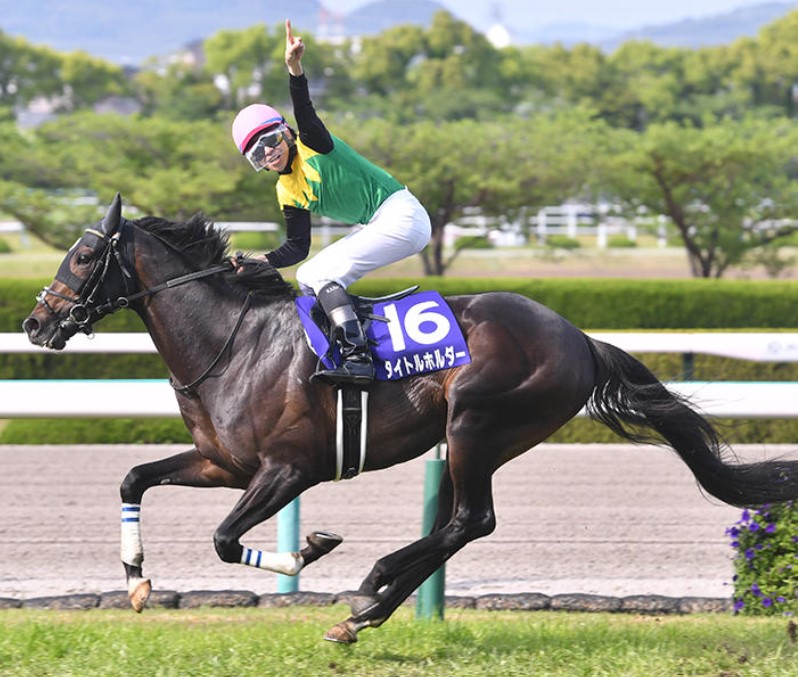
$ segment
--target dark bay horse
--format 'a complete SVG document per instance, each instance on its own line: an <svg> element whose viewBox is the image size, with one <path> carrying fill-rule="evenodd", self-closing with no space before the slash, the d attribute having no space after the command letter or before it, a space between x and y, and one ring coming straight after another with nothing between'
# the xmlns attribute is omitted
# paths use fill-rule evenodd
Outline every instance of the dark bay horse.
<svg viewBox="0 0 798 677"><path fill-rule="evenodd" d="M316 531L300 553L272 553L242 546L240 538L310 487L335 478L335 394L329 385L309 381L318 359L309 351L294 304L294 291L272 267L253 263L237 275L227 257L227 239L199 214L183 224L152 217L123 219L118 194L103 220L89 228L64 259L52 285L45 288L23 327L34 344L61 350L71 336L118 309L129 307L141 316L169 370L194 448L172 457L131 469L122 484L122 555L132 605L141 611L152 588L142 573L143 550L138 526L142 496L152 486L169 484L199 487L234 487L244 493L214 534L214 544L221 560L294 575L337 545L341 537ZM424 580L469 542L492 532L495 525L490 477L502 465L543 441L586 406L590 415L633 442L666 443L674 449L708 493L732 505L745 506L798 499L798 462L778 460L745 464L726 462L714 427L685 401L671 393L636 359L614 346L593 340L553 311L525 297L508 293L486 293L447 298L471 350L471 364L393 382L377 382L370 392L366 471L382 469L417 457L445 438L448 450L440 490L437 518L430 534L380 559L363 581L352 604L351 616L327 631L326 639L352 643L362 628L380 626Z"/></svg>

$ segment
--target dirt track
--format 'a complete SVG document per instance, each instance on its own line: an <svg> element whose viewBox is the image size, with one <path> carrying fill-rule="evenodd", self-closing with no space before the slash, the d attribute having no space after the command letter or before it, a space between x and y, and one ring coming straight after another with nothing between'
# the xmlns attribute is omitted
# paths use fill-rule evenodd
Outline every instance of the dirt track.
<svg viewBox="0 0 798 677"><path fill-rule="evenodd" d="M517 459L497 473L494 484L498 526L492 536L468 545L447 564L447 595L479 595L496 592L589 593L617 596L645 595L729 597L732 573L731 550L723 530L739 518L739 511L702 495L686 468L673 453L656 448L613 445L543 446ZM181 451L183 447L149 446L0 446L0 597L26 598L84 592L96 593L122 589L124 581L118 553L118 484L131 466ZM313 489L301 497L302 531L330 530L346 537L339 549L301 573L300 590L334 593L356 588L377 558L420 536L424 458L402 466ZM275 575L219 562L212 546L212 532L240 495L234 490L167 487L150 490L145 496L142 514L146 572L157 589L177 591L239 589L262 594L277 591ZM245 544L265 549L275 549L276 519L248 534ZM745 448L746 458L762 458L763 448Z"/></svg>

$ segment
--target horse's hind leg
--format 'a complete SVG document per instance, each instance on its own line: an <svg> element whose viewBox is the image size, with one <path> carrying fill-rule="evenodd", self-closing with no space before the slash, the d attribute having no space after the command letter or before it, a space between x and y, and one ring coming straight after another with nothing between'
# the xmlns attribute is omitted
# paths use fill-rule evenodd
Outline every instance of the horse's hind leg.
<svg viewBox="0 0 798 677"><path fill-rule="evenodd" d="M449 443L449 458L447 464L452 489L449 520L443 525L444 515L439 514L434 531L429 535L379 560L365 580L359 592L365 593L358 601L352 617L330 629L324 638L336 642L352 643L357 640L357 632L364 627L376 627L383 623L414 590L453 555L469 542L492 532L496 527L491 488L491 476L493 469L482 465L478 449L484 449L488 443L479 443L476 437L461 445ZM439 501L439 509L448 507L447 491Z"/></svg>
<svg viewBox="0 0 798 677"><path fill-rule="evenodd" d="M128 595L132 606L138 612L142 611L151 591L150 581L144 578L142 570L143 554L140 526L141 503L143 495L149 488L161 485L178 485L200 487L240 486L240 482L233 475L213 464L194 449L165 459L137 466L130 470L121 484L120 491L122 503L121 528L121 557L126 573Z"/></svg>
<svg viewBox="0 0 798 677"><path fill-rule="evenodd" d="M363 581L358 590L350 599L350 604L353 615L358 615L380 602L376 594L386 583L386 576L391 568L385 564L394 555L390 555L377 563ZM447 461L443 469L438 494L436 516L430 533L434 533L440 530L449 522L452 513L453 495L453 488ZM419 545L420 541L408 546L409 549ZM409 552L406 557L411 558L413 554Z"/></svg>

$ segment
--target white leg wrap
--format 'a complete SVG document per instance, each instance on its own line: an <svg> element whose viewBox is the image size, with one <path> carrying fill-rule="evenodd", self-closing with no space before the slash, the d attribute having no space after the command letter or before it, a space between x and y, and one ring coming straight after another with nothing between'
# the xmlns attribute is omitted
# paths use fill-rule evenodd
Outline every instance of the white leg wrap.
<svg viewBox="0 0 798 677"><path fill-rule="evenodd" d="M241 564L274 572L286 575L293 576L299 573L304 565L303 557L297 552L293 552L275 553L244 547L242 553Z"/></svg>
<svg viewBox="0 0 798 677"><path fill-rule="evenodd" d="M122 503L121 512L121 549L120 547L121 560L125 563L134 566L141 566L143 559L143 548L141 539L140 522L140 505L136 504Z"/></svg>

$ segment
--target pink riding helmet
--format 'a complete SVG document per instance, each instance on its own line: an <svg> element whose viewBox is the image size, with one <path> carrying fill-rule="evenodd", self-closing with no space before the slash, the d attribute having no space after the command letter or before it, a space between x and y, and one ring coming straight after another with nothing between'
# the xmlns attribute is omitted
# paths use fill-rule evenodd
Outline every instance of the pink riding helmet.
<svg viewBox="0 0 798 677"><path fill-rule="evenodd" d="M284 118L277 110L270 106L262 104L251 104L241 110L236 116L232 125L232 137L239 151L243 155L250 141L263 130L285 122Z"/></svg>

